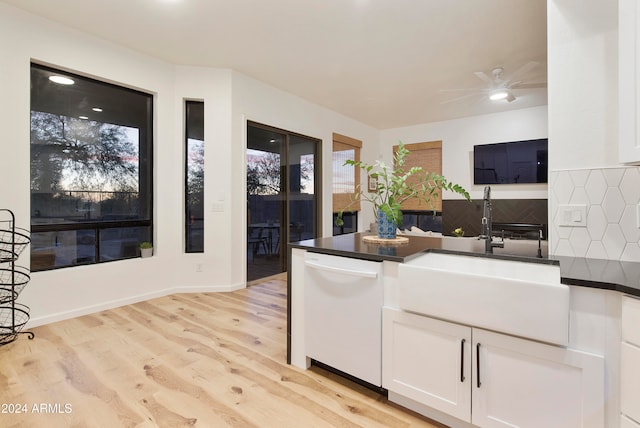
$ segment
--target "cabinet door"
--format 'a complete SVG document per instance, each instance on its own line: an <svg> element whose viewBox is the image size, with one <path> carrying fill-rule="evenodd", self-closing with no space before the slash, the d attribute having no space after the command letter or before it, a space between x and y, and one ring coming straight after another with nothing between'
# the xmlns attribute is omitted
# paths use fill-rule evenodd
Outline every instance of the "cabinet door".
<svg viewBox="0 0 640 428"><path fill-rule="evenodd" d="M383 387L389 390L468 422L471 415L470 360L471 328L393 309L383 308Z"/></svg>
<svg viewBox="0 0 640 428"><path fill-rule="evenodd" d="M635 420L640 422L640 348L625 342L621 343L621 412L626 415Z"/></svg>
<svg viewBox="0 0 640 428"><path fill-rule="evenodd" d="M576 428L583 427L595 428L604 426L604 361L602 357L573 350L507 336L478 329L473 329L473 350L473 424L484 427Z"/></svg>
<svg viewBox="0 0 640 428"><path fill-rule="evenodd" d="M640 99L640 67L639 63L640 57L640 6L636 0L619 0L618 4L619 16L619 50L618 54L619 62L619 159L620 163L640 163L640 135L639 131L640 121L640 111L637 106Z"/></svg>
<svg viewBox="0 0 640 428"><path fill-rule="evenodd" d="M640 324L640 299L628 296L622 296L622 319L621 323L622 336L622 340L640 347L640 330L638 327Z"/></svg>

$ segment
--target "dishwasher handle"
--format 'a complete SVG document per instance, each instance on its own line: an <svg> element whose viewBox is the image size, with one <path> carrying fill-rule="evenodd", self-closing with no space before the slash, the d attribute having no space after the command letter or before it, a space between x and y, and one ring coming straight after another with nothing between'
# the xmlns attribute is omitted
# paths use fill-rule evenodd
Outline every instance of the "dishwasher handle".
<svg viewBox="0 0 640 428"><path fill-rule="evenodd" d="M305 266L315 269L334 273L365 278L377 278L378 274L376 271L362 270L347 269L324 264L309 260L304 261Z"/></svg>

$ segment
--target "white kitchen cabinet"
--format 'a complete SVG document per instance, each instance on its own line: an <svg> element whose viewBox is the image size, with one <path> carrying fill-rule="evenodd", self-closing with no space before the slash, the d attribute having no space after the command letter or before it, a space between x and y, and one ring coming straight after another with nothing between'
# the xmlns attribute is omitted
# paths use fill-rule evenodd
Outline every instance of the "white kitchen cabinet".
<svg viewBox="0 0 640 428"><path fill-rule="evenodd" d="M619 16L619 50L618 54L619 62L619 160L622 163L640 163L640 110L638 106L640 101L640 4L635 0L619 0L618 4Z"/></svg>
<svg viewBox="0 0 640 428"><path fill-rule="evenodd" d="M541 427L552 428L587 427L596 428L604 426L604 361L602 357L562 347L549 345L473 328L473 390L472 394L473 410L472 424L483 427Z"/></svg>
<svg viewBox="0 0 640 428"><path fill-rule="evenodd" d="M640 347L640 299L624 295L622 298L622 305L621 328L622 340Z"/></svg>
<svg viewBox="0 0 640 428"><path fill-rule="evenodd" d="M426 416L437 419L440 411L463 422L482 427L602 427L604 423L604 363L601 357L561 347L541 343L439 320L386 307L383 312L383 386L391 392L390 397L396 394L438 411L433 414L424 412Z"/></svg>
<svg viewBox="0 0 640 428"><path fill-rule="evenodd" d="M383 311L383 387L416 401L442 411L459 419L469 421L471 414L471 328L454 323L446 322L397 310L386 308Z"/></svg>
<svg viewBox="0 0 640 428"><path fill-rule="evenodd" d="M640 424L640 334L638 327L640 324L640 300L627 296L623 296L622 303L622 320L621 318L622 332L620 378L620 387L621 411L622 415Z"/></svg>

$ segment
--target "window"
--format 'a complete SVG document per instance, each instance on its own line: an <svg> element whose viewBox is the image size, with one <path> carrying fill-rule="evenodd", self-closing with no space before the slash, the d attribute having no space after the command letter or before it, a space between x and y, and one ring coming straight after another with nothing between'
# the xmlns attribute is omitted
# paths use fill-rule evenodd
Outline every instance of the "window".
<svg viewBox="0 0 640 428"><path fill-rule="evenodd" d="M32 63L31 72L31 269L35 271L137 257L139 242L152 240L152 95Z"/></svg>
<svg viewBox="0 0 640 428"><path fill-rule="evenodd" d="M404 147L410 151L405 160L405 172L413 167L421 167L426 171L430 173L442 174L442 141L435 141L431 142L407 144ZM438 192L438 197L432 199L433 207L426 205L415 199L410 199L404 202L401 207L402 211L411 211L418 212L420 211L433 213L433 211L442 212L442 201L440 192ZM394 146L393 151L397 151L398 146Z"/></svg>
<svg viewBox="0 0 640 428"><path fill-rule="evenodd" d="M358 187L360 183L360 170L349 165L344 165L347 160L360 161L360 151L362 146L362 142L358 140L335 133L333 135L333 213L337 213L341 211L360 211L360 204L359 200L354 202Z"/></svg>
<svg viewBox="0 0 640 428"><path fill-rule="evenodd" d="M336 224L338 213L333 213L333 236L345 234L353 233L357 232L357 211L353 211L349 212L344 212L342 218L343 222L343 226L337 226Z"/></svg>
<svg viewBox="0 0 640 428"><path fill-rule="evenodd" d="M204 253L204 102L194 101L185 101L185 124L186 152L185 157L186 161L185 170L185 221L186 253Z"/></svg>

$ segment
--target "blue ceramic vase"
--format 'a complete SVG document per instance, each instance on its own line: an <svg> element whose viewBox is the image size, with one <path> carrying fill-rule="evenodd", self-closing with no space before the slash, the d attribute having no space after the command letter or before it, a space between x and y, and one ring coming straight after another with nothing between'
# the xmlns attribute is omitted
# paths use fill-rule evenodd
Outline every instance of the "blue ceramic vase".
<svg viewBox="0 0 640 428"><path fill-rule="evenodd" d="M397 226L394 220L390 217L382 210L378 210L378 237L385 239L395 239L396 237Z"/></svg>

